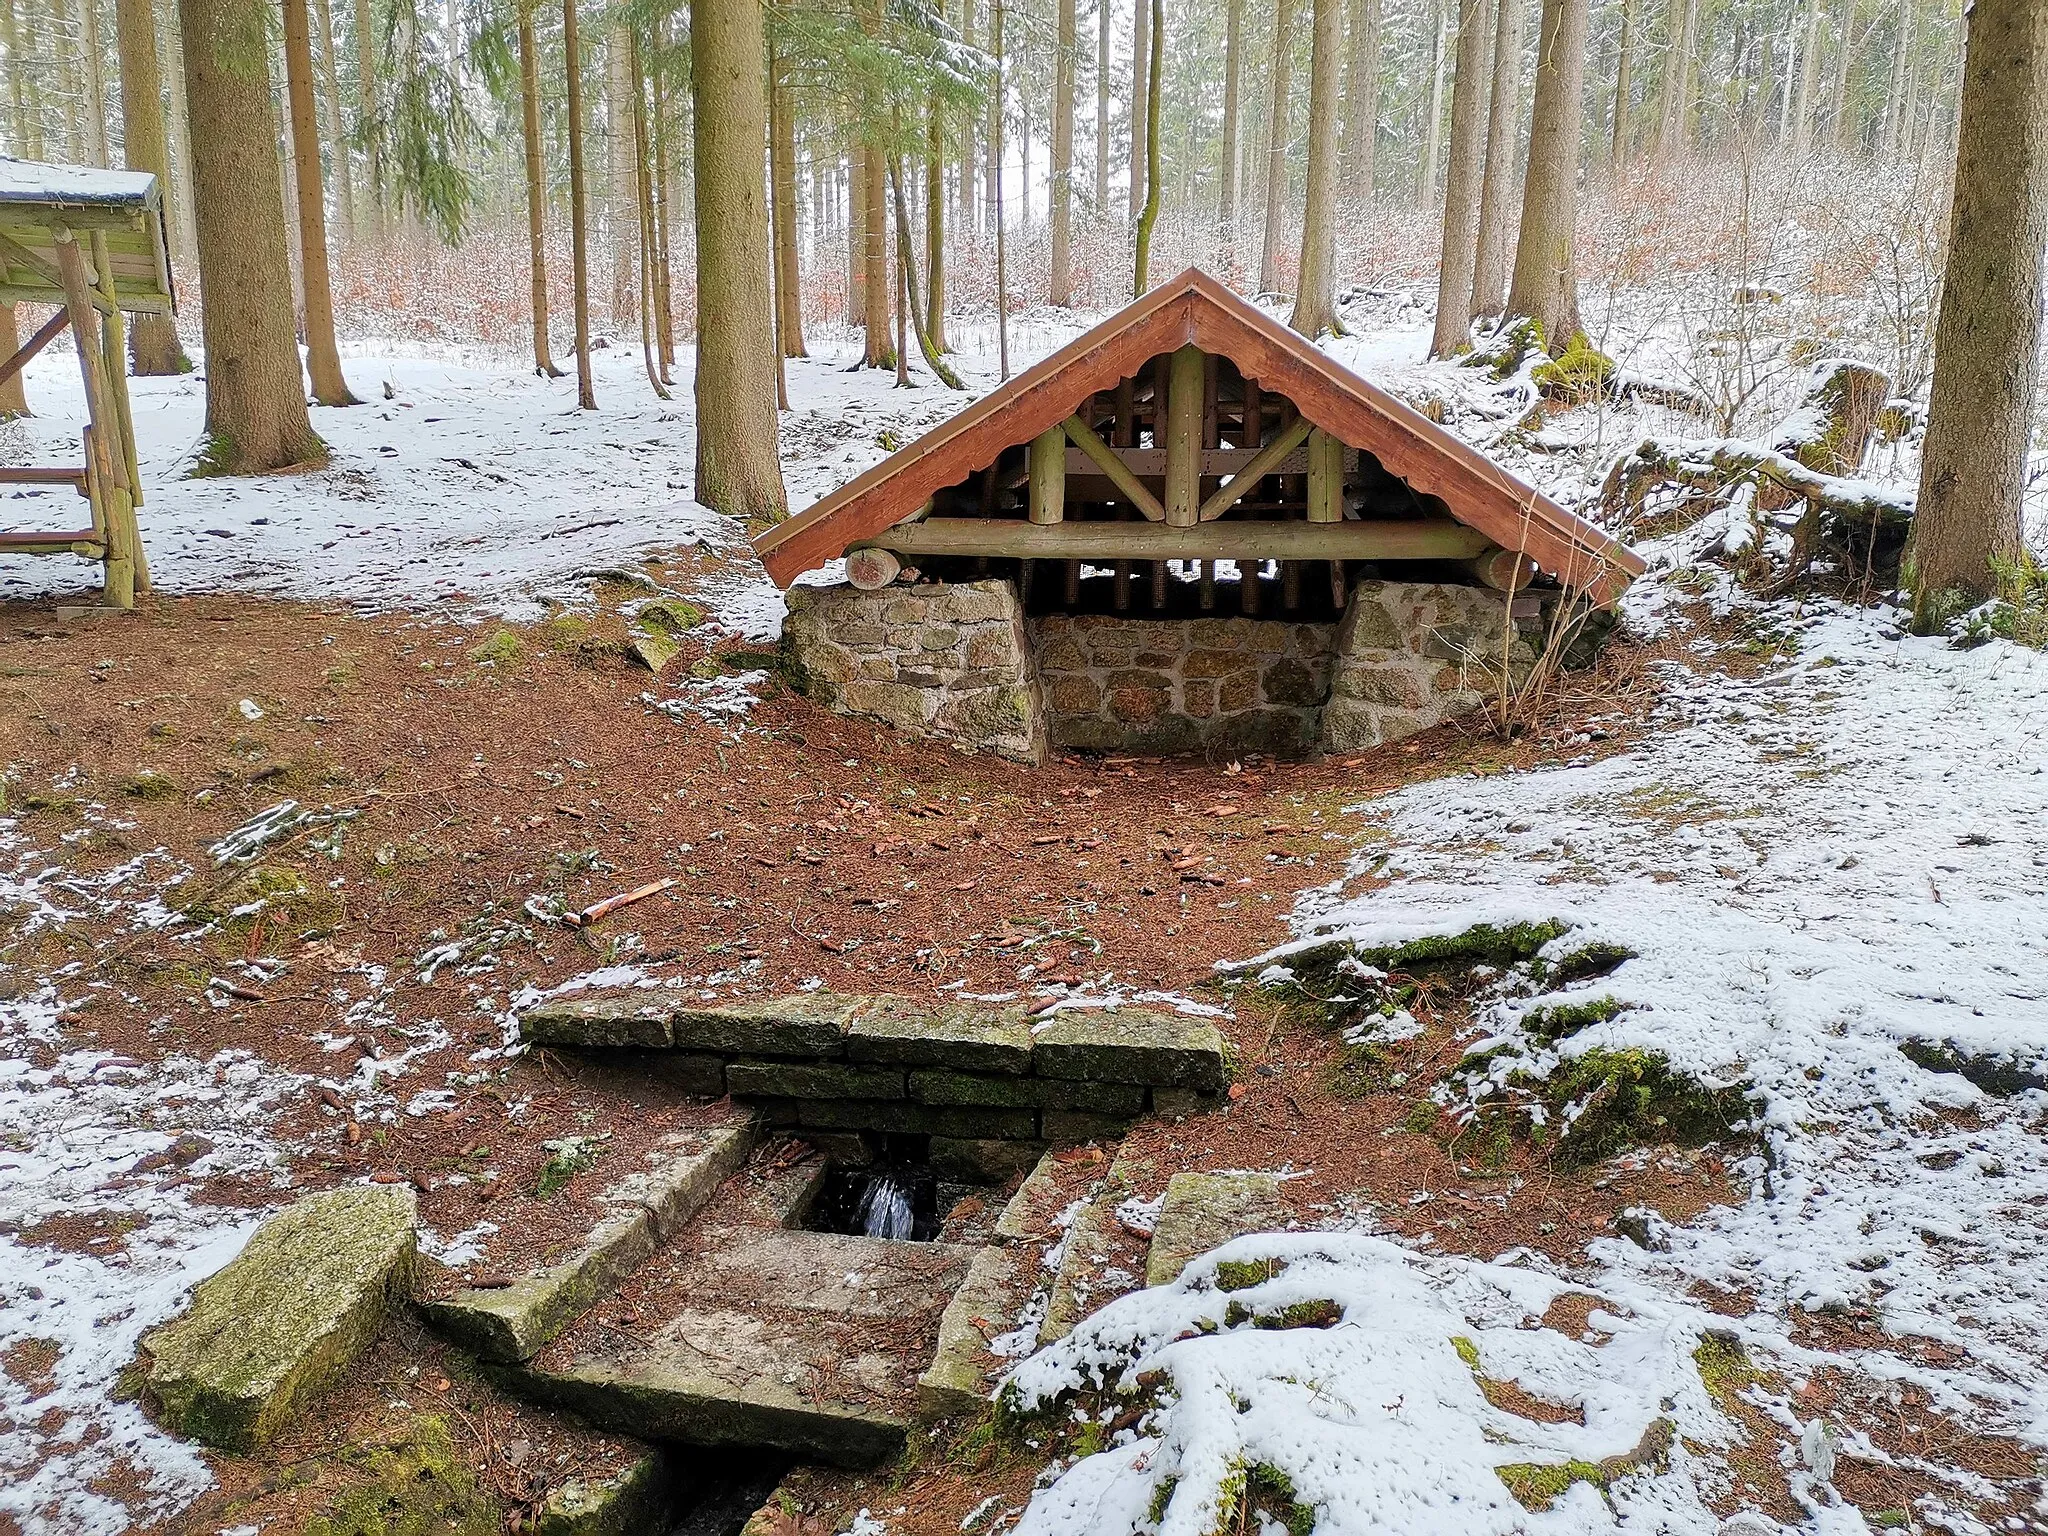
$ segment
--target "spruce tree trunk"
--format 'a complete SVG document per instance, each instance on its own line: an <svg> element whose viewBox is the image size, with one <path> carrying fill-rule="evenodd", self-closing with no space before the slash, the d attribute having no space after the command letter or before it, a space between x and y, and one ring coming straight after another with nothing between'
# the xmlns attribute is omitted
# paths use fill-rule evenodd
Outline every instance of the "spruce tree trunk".
<svg viewBox="0 0 2048 1536"><path fill-rule="evenodd" d="M1806 20L1799 48L1798 87L1793 107L1792 146L1795 154L1803 155L1810 146L1813 98L1818 79L1818 63L1822 19L1821 0L1808 0Z"/></svg>
<svg viewBox="0 0 2048 1536"><path fill-rule="evenodd" d="M1946 269L1935 338L1933 374L1917 504L1909 552L1909 576L1920 626L1931 629L1954 608L1991 595L1997 587L1992 561L2015 561L2022 553L2020 520L2044 301L2042 264L2048 241L2048 5L2039 0L1974 0L1968 12L1960 123Z"/></svg>
<svg viewBox="0 0 2048 1536"><path fill-rule="evenodd" d="M777 452L776 355L767 267L768 233L762 153L767 131L764 80L765 46L761 0L692 0L691 23L696 227L697 233L696 500L740 519L781 519L788 509Z"/></svg>
<svg viewBox="0 0 2048 1536"><path fill-rule="evenodd" d="M1617 173L1627 154L1629 142L1628 126L1635 42L1635 19L1638 0L1622 0L1619 41L1611 127L1611 141L1609 163L1611 174Z"/></svg>
<svg viewBox="0 0 2048 1536"><path fill-rule="evenodd" d="M634 316L640 279L636 269L640 239L636 160L631 123L632 80L629 31L622 25L613 25L605 40L605 154L606 176L605 224L611 251L612 289L611 312L616 323Z"/></svg>
<svg viewBox="0 0 2048 1536"><path fill-rule="evenodd" d="M926 258L929 287L926 295L924 339L940 354L949 350L945 329L945 242L943 134L938 105L934 100L927 108L926 199Z"/></svg>
<svg viewBox="0 0 2048 1536"><path fill-rule="evenodd" d="M960 148L956 186L956 215L959 228L963 234L977 233L979 228L977 213L977 132L974 114L966 113L960 123ZM961 34L964 44L971 49L976 46L976 0L962 0Z"/></svg>
<svg viewBox="0 0 2048 1536"><path fill-rule="evenodd" d="M23 373L16 373L12 378L0 384L0 422L31 415L25 396ZM12 304L0 304L0 360L11 357L20 345L16 306Z"/></svg>
<svg viewBox="0 0 2048 1536"><path fill-rule="evenodd" d="M85 94L86 150L92 165L106 168L110 163L110 147L107 126L103 61L97 0L82 0L80 43Z"/></svg>
<svg viewBox="0 0 2048 1536"><path fill-rule="evenodd" d="M1380 0L1351 0L1347 30L1347 54L1341 179L1347 199L1372 204L1376 174L1376 141L1379 98Z"/></svg>
<svg viewBox="0 0 2048 1536"><path fill-rule="evenodd" d="M354 44L358 78L358 127L377 118L379 107L376 85L375 57L377 42L372 22L370 0L353 0ZM381 248L388 236L382 175L382 150L374 138L365 153L366 198L371 238Z"/></svg>
<svg viewBox="0 0 2048 1536"><path fill-rule="evenodd" d="M888 224L885 157L880 149L869 145L863 158L863 277L865 288L865 367L895 369L897 356L893 338L893 283L887 249Z"/></svg>
<svg viewBox="0 0 2048 1536"><path fill-rule="evenodd" d="M1855 36L1854 26L1855 10L1853 3L1845 3L1842 12L1839 38L1835 52L1828 95L1830 107L1828 137L1829 146L1839 151L1847 146L1847 128L1849 117L1848 81L1854 52Z"/></svg>
<svg viewBox="0 0 2048 1536"><path fill-rule="evenodd" d="M355 242L353 168L341 110L336 61L336 48L330 0L316 0L315 19L318 25L321 48L319 61L323 112L322 124L323 134L329 146L335 178L335 203L338 220L338 235L341 242L352 247Z"/></svg>
<svg viewBox="0 0 2048 1536"><path fill-rule="evenodd" d="M1224 88L1219 155L1219 220L1225 241L1233 240L1240 202L1242 169L1241 130L1241 86L1244 19L1244 0L1226 0L1225 27ZM1106 10L1108 0L1097 0Z"/></svg>
<svg viewBox="0 0 2048 1536"><path fill-rule="evenodd" d="M280 170L276 146L263 0L179 0L194 155L192 183L202 289L207 443L201 455L202 473L251 474L325 460L325 447L311 428L295 335Z"/></svg>
<svg viewBox="0 0 2048 1536"><path fill-rule="evenodd" d="M307 0L283 0L283 34L296 191L308 370L314 398L321 405L337 407L359 404L345 382L339 361L328 263L319 127L316 115Z"/></svg>
<svg viewBox="0 0 2048 1536"><path fill-rule="evenodd" d="M848 215L845 228L848 247L848 298L847 321L852 327L865 327L867 315L866 252L866 193L865 148L855 139L848 151L846 185Z"/></svg>
<svg viewBox="0 0 2048 1536"><path fill-rule="evenodd" d="M1431 0L1428 13L1432 30L1431 72L1432 85L1428 100L1420 183L1416 199L1418 208L1427 209L1434 203L1441 159L1444 95L1449 54L1447 43L1448 14L1445 0Z"/></svg>
<svg viewBox="0 0 2048 1536"><path fill-rule="evenodd" d="M797 234L794 106L789 94L786 65L771 53L769 80L770 164L772 178L775 279L778 331L782 354L787 357L807 357L802 325L802 302Z"/></svg>
<svg viewBox="0 0 2048 1536"><path fill-rule="evenodd" d="M537 51L531 0L520 0L517 23L517 41L520 69L522 142L524 161L530 272L530 309L534 371L546 379L562 376L552 359L548 324L549 306L544 234L546 198L544 176Z"/></svg>
<svg viewBox="0 0 2048 1536"><path fill-rule="evenodd" d="M1137 0L1133 34L1132 81L1130 112L1130 160L1129 217L1134 223L1141 215L1146 197L1147 139L1146 128L1147 78L1150 56L1149 38L1151 15L1147 0ZM1028 184L1025 196L1028 204Z"/></svg>
<svg viewBox="0 0 2048 1536"><path fill-rule="evenodd" d="M1334 305L1335 217L1338 135L1320 128L1309 135L1300 266L1295 307L1289 323L1294 330L1311 338L1339 330ZM1312 0L1312 30L1309 123L1326 126L1337 121L1339 107L1339 65L1343 0Z"/></svg>
<svg viewBox="0 0 2048 1536"><path fill-rule="evenodd" d="M1161 0L1150 0L1149 13L1144 0L1138 0L1140 15L1148 18L1147 36L1148 52L1144 106L1146 155L1145 196L1137 222L1134 258L1134 298L1142 296L1149 286L1150 245L1161 203L1159 130L1164 20Z"/></svg>
<svg viewBox="0 0 2048 1536"><path fill-rule="evenodd" d="M1491 0L1460 0L1450 131L1449 161L1446 175L1439 288L1430 354L1438 358L1450 358L1468 350L1476 248L1477 205L1481 178L1482 135L1487 114L1486 93L1492 63Z"/></svg>
<svg viewBox="0 0 2048 1536"><path fill-rule="evenodd" d="M1097 22L1093 216L1097 221L1107 218L1109 193L1109 148L1110 80L1112 49L1112 12L1109 0L1096 0Z"/></svg>
<svg viewBox="0 0 2048 1536"><path fill-rule="evenodd" d="M1074 82L1076 38L1075 0L1056 0L1054 79L1051 104L1050 185L1049 189L1050 263L1048 298L1052 306L1065 307L1072 303L1071 244L1071 180L1073 153Z"/></svg>
<svg viewBox="0 0 2048 1536"><path fill-rule="evenodd" d="M198 261L191 200L191 148L185 93L185 74L181 30L177 23L175 0L167 6L169 26L159 32L164 42L164 66L169 78L167 120L172 179L166 190L166 211L172 222L167 230L176 271L196 274Z"/></svg>
<svg viewBox="0 0 2048 1536"><path fill-rule="evenodd" d="M567 133L570 182L570 205L572 249L573 306L579 409L597 409L590 349L590 310L587 191L583 149L584 115L582 92L583 67L576 10L578 0L563 0L564 45L568 117Z"/></svg>
<svg viewBox="0 0 2048 1536"><path fill-rule="evenodd" d="M1658 159L1665 162L1687 153L1690 147L1694 87L1693 54L1697 41L1698 0L1669 0L1667 16L1671 42L1666 55L1660 90L1660 117L1656 147Z"/></svg>
<svg viewBox="0 0 2048 1536"><path fill-rule="evenodd" d="M1579 136L1583 94L1583 71L1588 25L1588 0L1543 0L1527 169L1521 219L1507 313L1536 319L1553 354L1562 352L1579 329L1574 253Z"/></svg>
<svg viewBox="0 0 2048 1536"><path fill-rule="evenodd" d="M1270 79L1269 143L1267 155L1264 226L1259 281L1261 292L1277 292L1283 255L1289 184L1287 154L1291 133L1291 46L1296 0L1277 0L1274 15L1273 54Z"/></svg>
<svg viewBox="0 0 2048 1536"><path fill-rule="evenodd" d="M1508 233L1514 214L1515 167L1519 138L1520 77L1523 0L1498 0L1476 247L1476 260L1470 306L1470 319L1491 318L1501 313L1508 277Z"/></svg>
<svg viewBox="0 0 2048 1536"><path fill-rule="evenodd" d="M157 176L167 217L171 200L166 128L156 47L156 30L150 0L117 0L116 20L121 79L121 108L125 164L131 169L149 172ZM139 376L164 376L186 373L192 365L183 353L173 316L166 314L137 314L129 331L133 373Z"/></svg>

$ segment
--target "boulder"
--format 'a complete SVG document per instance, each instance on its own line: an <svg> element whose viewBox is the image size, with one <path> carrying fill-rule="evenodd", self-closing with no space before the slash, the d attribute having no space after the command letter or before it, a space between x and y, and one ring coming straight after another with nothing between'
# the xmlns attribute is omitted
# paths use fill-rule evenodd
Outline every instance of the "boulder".
<svg viewBox="0 0 2048 1536"><path fill-rule="evenodd" d="M417 1199L409 1185L359 1185L308 1196L260 1226L237 1258L197 1287L187 1314L146 1335L147 1389L169 1427L212 1445L242 1452L262 1445L335 1381L376 1334L391 1296L410 1287L416 1264Z"/></svg>

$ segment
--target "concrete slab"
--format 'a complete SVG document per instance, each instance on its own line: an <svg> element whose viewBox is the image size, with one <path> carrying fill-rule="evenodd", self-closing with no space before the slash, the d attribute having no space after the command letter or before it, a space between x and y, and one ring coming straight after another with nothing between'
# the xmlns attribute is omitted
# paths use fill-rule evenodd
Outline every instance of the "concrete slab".
<svg viewBox="0 0 2048 1536"><path fill-rule="evenodd" d="M1279 1197L1279 1176L1267 1173L1181 1173L1175 1174L1168 1182L1151 1241L1146 1270L1146 1285L1162 1285L1177 1279L1190 1261L1234 1238L1274 1228L1286 1219Z"/></svg>
<svg viewBox="0 0 2048 1536"><path fill-rule="evenodd" d="M874 1465L899 1451L917 1406L916 1381L931 1357L947 1302L967 1275L977 1250L946 1244L903 1243L825 1233L730 1228L698 1232L686 1251L670 1250L636 1280L635 1306L667 1320L644 1334L588 1319L514 1378L525 1393L568 1409L603 1427L705 1447L765 1447L849 1466Z"/></svg>
<svg viewBox="0 0 2048 1536"><path fill-rule="evenodd" d="M1033 1068L1038 1075L1074 1080L1137 1084L1218 1092L1226 1085L1227 1073L1222 1037L1214 1022L1153 1007L1064 1010L1034 1037Z"/></svg>

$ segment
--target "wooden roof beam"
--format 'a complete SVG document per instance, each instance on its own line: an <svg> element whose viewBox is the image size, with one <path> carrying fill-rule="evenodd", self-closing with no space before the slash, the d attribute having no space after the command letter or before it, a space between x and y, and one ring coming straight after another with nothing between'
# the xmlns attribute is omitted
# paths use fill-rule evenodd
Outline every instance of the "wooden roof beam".
<svg viewBox="0 0 2048 1536"><path fill-rule="evenodd" d="M1018 519L932 518L917 524L897 525L865 541L864 545L912 556L981 556L1023 559L1165 560L1227 558L1245 560L1465 560L1494 548L1488 535L1454 521L1430 519L1346 521L1340 523L1219 521L1179 528L1161 522L1081 521L1035 524Z"/></svg>

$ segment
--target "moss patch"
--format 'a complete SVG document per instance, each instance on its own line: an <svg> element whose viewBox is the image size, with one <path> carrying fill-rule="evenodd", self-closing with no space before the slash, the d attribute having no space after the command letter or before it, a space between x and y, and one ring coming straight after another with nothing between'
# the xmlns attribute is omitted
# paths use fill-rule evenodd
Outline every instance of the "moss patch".
<svg viewBox="0 0 2048 1536"><path fill-rule="evenodd" d="M1574 1483L1587 1482L1604 1493L1619 1479L1637 1471L1660 1468L1667 1464L1675 1427L1672 1419L1660 1418L1650 1424L1634 1449L1627 1453L1602 1459L1596 1463L1574 1459L1561 1463L1524 1463L1499 1466L1495 1471L1511 1494L1533 1513L1549 1509Z"/></svg>
<svg viewBox="0 0 2048 1536"><path fill-rule="evenodd" d="M497 665L511 664L518 657L521 647L519 636L509 628L499 628L486 640L470 649L469 656L472 661Z"/></svg>
<svg viewBox="0 0 2048 1536"><path fill-rule="evenodd" d="M1672 1067L1663 1053L1636 1048L1590 1050L1560 1062L1548 1077L1540 1079L1518 1074L1510 1084L1532 1090L1546 1103L1552 1122L1564 1126L1559 1159L1570 1166L1598 1161L1633 1146L1658 1144L1701 1145L1739 1131L1748 1120L1748 1098L1741 1087L1710 1088Z"/></svg>
<svg viewBox="0 0 2048 1536"><path fill-rule="evenodd" d="M1284 1270L1284 1263L1276 1259L1250 1261L1223 1261L1217 1265L1215 1283L1217 1290L1229 1293L1250 1289L1276 1277Z"/></svg>
<svg viewBox="0 0 2048 1536"><path fill-rule="evenodd" d="M356 1449L344 1459L362 1482L338 1496L304 1526L305 1536L495 1536L505 1528L505 1513L479 1484L455 1446L447 1421L439 1416L426 1416L414 1421L405 1437L387 1444Z"/></svg>

